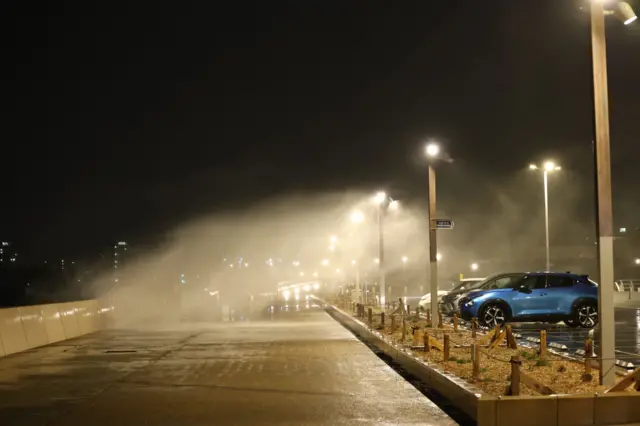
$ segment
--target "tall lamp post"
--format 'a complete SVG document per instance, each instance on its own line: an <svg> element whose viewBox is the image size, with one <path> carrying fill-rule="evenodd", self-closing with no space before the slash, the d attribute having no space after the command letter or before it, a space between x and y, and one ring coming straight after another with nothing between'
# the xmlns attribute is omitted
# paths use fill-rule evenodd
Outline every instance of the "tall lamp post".
<svg viewBox="0 0 640 426"><path fill-rule="evenodd" d="M612 195L611 186L610 141L609 126L605 21L605 15L615 15L626 25L634 22L637 18L631 6L627 2L617 1L613 4L607 3L610 8L605 11L604 0L591 0L590 8L593 79L594 116L596 183L596 221L598 240L599 275L598 298L598 311L600 326L600 336L599 357L601 358L600 383L606 386L615 384L615 330L613 300L614 294Z"/></svg>
<svg viewBox="0 0 640 426"><path fill-rule="evenodd" d="M398 206L398 202L390 197L384 192L380 191L373 197L373 201L377 206L378 244L378 265L379 277L380 299L380 304L383 308L386 304L386 276L384 250L384 217L387 210L395 210Z"/></svg>
<svg viewBox="0 0 640 426"><path fill-rule="evenodd" d="M548 175L550 172L562 170L560 166L556 166L552 161L546 161L542 169L543 171L543 180L545 215L545 236L546 258L546 271L551 271L550 260L550 253L549 230L549 213L548 190ZM532 170L539 170L538 166L534 164L530 164L529 168Z"/></svg>
<svg viewBox="0 0 640 426"><path fill-rule="evenodd" d="M435 319L439 311L438 302L438 271L437 267L438 257L435 220L436 218L436 176L435 169L433 165L433 161L429 161L428 174L428 211L429 233L430 291L431 297L430 310ZM426 147L425 152L428 159L435 160L441 156L440 146L435 143L429 143Z"/></svg>

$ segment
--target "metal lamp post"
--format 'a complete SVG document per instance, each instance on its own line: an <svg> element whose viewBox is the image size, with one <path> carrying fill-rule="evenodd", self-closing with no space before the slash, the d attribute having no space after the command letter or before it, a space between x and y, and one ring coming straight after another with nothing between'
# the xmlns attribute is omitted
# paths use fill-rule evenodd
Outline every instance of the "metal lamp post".
<svg viewBox="0 0 640 426"><path fill-rule="evenodd" d="M542 169L543 171L543 185L544 195L545 217L545 237L546 259L546 271L551 271L550 260L550 250L549 227L549 212L548 189L548 175L550 172L557 171L561 170L561 167L550 161L546 161ZM528 167L532 170L539 170L538 165L532 164Z"/></svg>
<svg viewBox="0 0 640 426"><path fill-rule="evenodd" d="M592 0L590 8L593 80L594 117L596 185L596 222L598 238L599 281L598 292L598 313L600 325L600 335L599 356L601 360L600 383L606 386L615 384L615 332L613 295L614 289L613 234L611 176L610 140L609 125L606 46L605 29L605 15L616 15L626 26L638 19L631 7L627 2L615 2L608 11L604 9L603 0Z"/></svg>

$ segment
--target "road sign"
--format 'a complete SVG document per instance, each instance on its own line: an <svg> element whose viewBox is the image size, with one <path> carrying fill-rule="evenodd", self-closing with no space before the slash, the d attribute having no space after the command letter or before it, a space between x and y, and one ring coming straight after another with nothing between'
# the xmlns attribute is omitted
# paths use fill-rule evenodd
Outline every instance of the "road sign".
<svg viewBox="0 0 640 426"><path fill-rule="evenodd" d="M449 219L433 219L432 229L453 229L454 225L453 221Z"/></svg>

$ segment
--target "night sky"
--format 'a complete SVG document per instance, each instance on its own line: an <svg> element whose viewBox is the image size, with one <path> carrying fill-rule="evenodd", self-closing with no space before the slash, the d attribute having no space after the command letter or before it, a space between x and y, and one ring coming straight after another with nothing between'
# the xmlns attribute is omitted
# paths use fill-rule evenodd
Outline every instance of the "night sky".
<svg viewBox="0 0 640 426"><path fill-rule="evenodd" d="M371 1L143 2L48 2L48 8L31 3L5 0L2 4L3 74L2 202L0 237L17 242L38 256L79 255L98 252L116 239L151 240L192 217L244 206L275 195L351 189L401 188L410 197L421 198L426 187L423 168L416 159L425 140L431 137L443 142L456 162L442 171L439 190L449 208L470 198L478 211L497 187L520 173L531 162L553 156L585 188L592 182L592 98L588 17L572 0L420 1L393 2ZM640 25L625 27L613 18L607 18L615 211L617 223L628 223L637 216L640 90ZM587 199L584 216L593 216Z"/></svg>

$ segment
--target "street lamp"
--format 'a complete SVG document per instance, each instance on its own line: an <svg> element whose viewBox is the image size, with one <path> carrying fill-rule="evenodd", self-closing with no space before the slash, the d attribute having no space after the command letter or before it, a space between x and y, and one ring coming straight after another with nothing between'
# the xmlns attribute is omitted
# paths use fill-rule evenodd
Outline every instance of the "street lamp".
<svg viewBox="0 0 640 426"><path fill-rule="evenodd" d="M617 1L606 11L602 0L592 0L590 7L594 112L596 187L596 219L598 239L599 280L598 293L598 313L600 325L599 329L600 335L599 355L601 362L599 371L601 385L609 386L615 384L615 329L613 300L614 296L613 243L613 233L610 148L609 116L605 24L605 15L616 15L626 26L637 19L632 7L627 2Z"/></svg>
<svg viewBox="0 0 640 426"><path fill-rule="evenodd" d="M449 160L448 156L443 156L439 144L432 142L426 145L425 154L429 160L428 175L428 211L429 233L429 250L430 272L430 287L431 303L430 307L432 315L436 316L439 311L438 302L438 274L437 263L441 257L437 250L436 228L435 224L436 214L436 175L433 161L440 159Z"/></svg>
<svg viewBox="0 0 640 426"><path fill-rule="evenodd" d="M556 165L553 161L546 161L543 166L543 185L544 195L545 217L545 242L546 252L546 270L550 272L550 253L549 230L549 220L548 187L548 173L561 170L561 167ZM539 170L538 166L534 164L530 164L528 169L535 170Z"/></svg>
<svg viewBox="0 0 640 426"><path fill-rule="evenodd" d="M378 191L371 201L377 206L378 240L378 257L375 262L378 263L380 295L380 303L381 307L384 307L386 303L386 277L384 261L384 238L383 225L384 215L387 209L397 210L398 206L397 201L388 196L384 191Z"/></svg>
<svg viewBox="0 0 640 426"><path fill-rule="evenodd" d="M357 210L355 211L353 211L350 216L350 219L352 223L357 224L361 223L364 221L364 217L363 213Z"/></svg>
<svg viewBox="0 0 640 426"><path fill-rule="evenodd" d="M472 263L470 266L471 270L473 271L477 271L479 267L480 266L476 263Z"/></svg>
<svg viewBox="0 0 640 426"><path fill-rule="evenodd" d="M638 265L640 265L640 258L636 258L635 260L635 264Z"/></svg>

